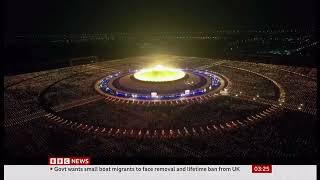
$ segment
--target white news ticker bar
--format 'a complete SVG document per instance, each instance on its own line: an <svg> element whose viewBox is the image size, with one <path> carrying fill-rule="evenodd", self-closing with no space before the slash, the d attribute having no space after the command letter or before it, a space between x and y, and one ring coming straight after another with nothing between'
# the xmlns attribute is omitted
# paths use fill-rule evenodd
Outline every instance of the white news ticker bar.
<svg viewBox="0 0 320 180"><path fill-rule="evenodd" d="M65 166L43 165L4 165L4 180L57 180L55 179L64 180L106 180L110 179L125 180L177 180L181 179L186 180L212 180L216 179L223 180L238 180L240 179L247 180L316 180L316 165L272 165L272 173L267 173L263 174L259 173L252 173L252 165L99 165L77 166ZM141 171L114 172L106 171L74 172L68 171L56 171L55 168L83 167L82 168L88 167L92 168L97 167L106 168L121 167L119 168L140 167L154 168L161 167L175 167L176 169L180 167L192 167L207 168L215 168L221 167L226 168L239 167L240 171L233 172L219 171L173 171L175 172L167 171L151 171L153 172Z"/></svg>

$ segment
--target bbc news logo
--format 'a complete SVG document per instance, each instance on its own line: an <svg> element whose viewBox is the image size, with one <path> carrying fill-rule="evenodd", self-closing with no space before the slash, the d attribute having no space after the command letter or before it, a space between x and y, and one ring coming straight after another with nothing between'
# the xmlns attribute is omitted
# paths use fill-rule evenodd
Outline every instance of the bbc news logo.
<svg viewBox="0 0 320 180"><path fill-rule="evenodd" d="M48 160L48 164L51 165L90 165L90 157L49 157Z"/></svg>

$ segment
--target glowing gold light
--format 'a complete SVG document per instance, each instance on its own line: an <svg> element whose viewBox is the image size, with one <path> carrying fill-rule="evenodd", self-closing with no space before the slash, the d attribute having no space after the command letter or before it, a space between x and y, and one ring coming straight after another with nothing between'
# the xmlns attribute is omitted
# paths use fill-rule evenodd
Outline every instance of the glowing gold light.
<svg viewBox="0 0 320 180"><path fill-rule="evenodd" d="M134 74L134 78L135 78L142 81L157 82L164 82L177 80L182 78L185 76L185 72L182 72L184 71L178 69L165 67L161 65L158 65L152 68L143 69L139 71Z"/></svg>

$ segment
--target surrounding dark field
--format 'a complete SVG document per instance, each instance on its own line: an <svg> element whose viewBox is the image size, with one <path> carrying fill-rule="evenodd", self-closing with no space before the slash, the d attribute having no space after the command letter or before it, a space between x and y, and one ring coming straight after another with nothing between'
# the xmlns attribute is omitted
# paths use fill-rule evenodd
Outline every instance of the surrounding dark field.
<svg viewBox="0 0 320 180"><path fill-rule="evenodd" d="M220 59L209 59L190 57L164 55L163 58L178 66L185 66L201 69L208 69L220 73L229 78L231 85L229 94L204 101L197 100L191 103L182 105L175 104L168 106L125 104L109 101L95 91L94 86L96 81L112 72L141 66L149 62L152 57L148 56L127 58L114 61L104 61L83 65L19 75L5 77L4 105L5 117L4 123L5 127L4 137L5 161L9 164L28 164L32 163L47 164L47 156L90 156L95 164L114 163L118 164L143 163L196 163L250 163L254 162L283 163L313 163L318 152L316 133L317 129L316 91L317 69L313 68L266 64ZM283 90L285 94L285 102L279 101ZM281 87L268 79L269 77L279 83Z"/></svg>

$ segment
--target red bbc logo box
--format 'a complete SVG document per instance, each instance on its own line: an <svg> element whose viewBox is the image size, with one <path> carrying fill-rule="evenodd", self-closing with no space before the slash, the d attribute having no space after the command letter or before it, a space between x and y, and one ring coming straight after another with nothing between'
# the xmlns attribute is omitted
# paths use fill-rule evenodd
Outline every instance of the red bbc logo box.
<svg viewBox="0 0 320 180"><path fill-rule="evenodd" d="M252 165L252 173L272 173L272 165Z"/></svg>
<svg viewBox="0 0 320 180"><path fill-rule="evenodd" d="M48 160L48 165L90 165L90 157L49 157Z"/></svg>

